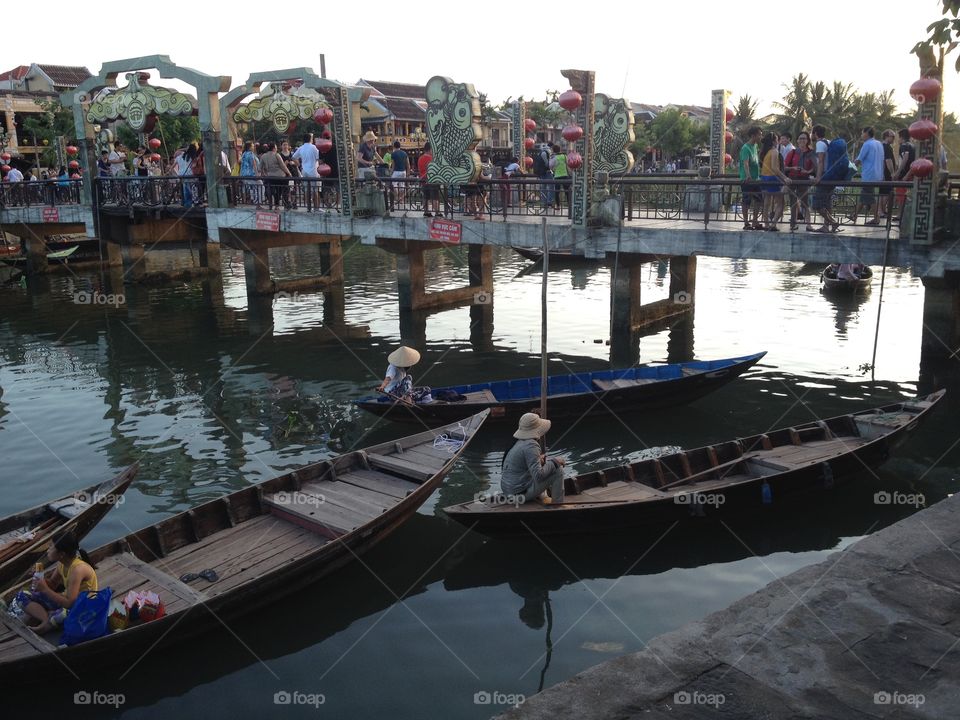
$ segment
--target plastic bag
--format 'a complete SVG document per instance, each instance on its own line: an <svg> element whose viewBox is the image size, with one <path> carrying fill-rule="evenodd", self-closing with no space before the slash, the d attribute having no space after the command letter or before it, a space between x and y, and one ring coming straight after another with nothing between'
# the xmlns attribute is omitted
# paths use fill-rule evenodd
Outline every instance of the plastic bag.
<svg viewBox="0 0 960 720"><path fill-rule="evenodd" d="M108 633L108 616L112 594L112 589L108 587L96 592L81 592L67 614L63 627L63 633L61 637L61 644L72 645L101 637Z"/></svg>

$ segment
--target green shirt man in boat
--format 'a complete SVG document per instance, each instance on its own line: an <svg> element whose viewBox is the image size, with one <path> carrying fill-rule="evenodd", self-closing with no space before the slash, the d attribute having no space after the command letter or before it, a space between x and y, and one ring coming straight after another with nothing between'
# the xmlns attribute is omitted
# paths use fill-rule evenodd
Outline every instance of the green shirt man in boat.
<svg viewBox="0 0 960 720"><path fill-rule="evenodd" d="M548 459L542 454L537 440L545 434L551 426L551 421L541 418L534 413L526 413L520 419L517 431L512 436L518 440L504 457L501 478L501 491L505 496L524 497L524 502L539 498L544 491L549 488L549 497L541 500L546 504L562 502L564 497L563 468L565 464L563 458L556 457Z"/></svg>

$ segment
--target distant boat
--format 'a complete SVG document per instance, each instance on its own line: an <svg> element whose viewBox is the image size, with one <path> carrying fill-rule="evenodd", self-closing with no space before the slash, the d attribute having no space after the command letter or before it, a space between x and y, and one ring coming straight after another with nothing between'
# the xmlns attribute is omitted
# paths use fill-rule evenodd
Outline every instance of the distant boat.
<svg viewBox="0 0 960 720"><path fill-rule="evenodd" d="M766 505L786 506L795 494L818 491L886 462L893 448L915 430L946 393L942 390L925 397L688 450L566 478L564 501L547 505L535 500L517 505L501 494L442 508L452 519L486 535L574 533L638 527L678 521L761 513Z"/></svg>
<svg viewBox="0 0 960 720"><path fill-rule="evenodd" d="M47 253L46 258L51 260L67 262L68 258L78 251L80 245L75 245L65 249ZM0 255L0 261L10 264L20 264L26 262L26 256L18 254L13 256L4 256Z"/></svg>
<svg viewBox="0 0 960 720"><path fill-rule="evenodd" d="M568 266L573 264L592 265L599 265L605 262L603 258L588 258L581 252L570 249L556 249L549 252L549 259L550 263L558 262ZM513 251L527 259L536 262L540 262L543 257L543 250L534 248L512 247Z"/></svg>
<svg viewBox="0 0 960 720"><path fill-rule="evenodd" d="M766 354L762 352L752 355L726 359L645 366L548 376L547 385L550 419L577 418L589 415L644 410L685 404L710 393L735 379L759 361ZM524 413L539 410L541 377L521 378L431 389L432 401L425 403L406 403L389 395L371 396L355 401L360 408L392 420L432 425L449 422L484 409L491 409L490 421L515 423Z"/></svg>
<svg viewBox="0 0 960 720"><path fill-rule="evenodd" d="M821 280L824 291L841 292L863 292L870 289L873 277L872 268L863 264L861 276L856 279L842 279L837 277L837 273L839 268L839 264L831 264L826 267L821 274Z"/></svg>

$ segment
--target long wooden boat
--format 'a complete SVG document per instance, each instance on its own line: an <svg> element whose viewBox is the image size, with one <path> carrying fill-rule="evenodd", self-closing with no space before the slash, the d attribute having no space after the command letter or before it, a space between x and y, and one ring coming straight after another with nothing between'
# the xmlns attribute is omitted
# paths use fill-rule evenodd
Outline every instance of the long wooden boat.
<svg viewBox="0 0 960 720"><path fill-rule="evenodd" d="M705 395L732 381L759 361L766 353L762 352L753 355L709 361L698 361L549 376L547 388L551 420L657 408L688 403ZM375 414L399 421L432 424L445 423L484 409L491 409L491 421L516 422L522 414L539 409L541 378L532 377L432 389L432 402L414 404L401 401L390 395L371 396L355 401L358 406ZM445 395L464 398L453 401L438 399Z"/></svg>
<svg viewBox="0 0 960 720"><path fill-rule="evenodd" d="M0 519L0 588L5 588L23 577L37 561L45 561L45 554L56 535L70 530L78 539L84 538L112 508L118 504L137 473L139 467L135 464L110 480L96 484L21 512Z"/></svg>
<svg viewBox="0 0 960 720"><path fill-rule="evenodd" d="M0 613L0 673L8 682L12 677L44 680L69 673L91 681L103 665L131 663L151 647L176 643L207 628L222 627L223 620L243 614L293 592L344 565L398 528L435 491L489 414L482 412L452 425L351 452L283 474L173 516L91 551L101 588L110 586L115 597L123 597L130 591L155 591L165 603L164 617L70 647L58 647L56 634L41 637L5 613ZM196 576L207 569L216 573L212 581ZM3 594L9 602L17 588Z"/></svg>
<svg viewBox="0 0 960 720"><path fill-rule="evenodd" d="M604 259L598 258L588 258L581 252L576 252L572 249L567 248L553 249L549 253L549 264L558 263L566 267L576 264L587 265L600 265L604 263ZM542 261L543 256L543 250L535 248L513 247L514 252L527 259L536 262Z"/></svg>
<svg viewBox="0 0 960 720"><path fill-rule="evenodd" d="M79 250L79 245L73 245L63 249L49 252L45 255L48 260L67 263L70 257ZM26 262L26 256L18 254L16 255L0 257L3 262L14 265L21 264Z"/></svg>
<svg viewBox="0 0 960 720"><path fill-rule="evenodd" d="M486 535L524 533L551 534L639 527L690 518L756 513L764 510L765 496L774 506L788 502L791 495L825 488L884 462L894 447L916 429L946 392L942 390L925 397L721 443L571 477L565 480L565 499L560 503L546 505L538 501L513 505L511 498L493 493L488 497L443 508L450 517Z"/></svg>
<svg viewBox="0 0 960 720"><path fill-rule="evenodd" d="M841 279L837 277L838 267L837 263L826 266L821 274L821 279L823 290L833 292L863 292L870 289L873 277L872 269L868 266L864 266L862 276L858 279Z"/></svg>

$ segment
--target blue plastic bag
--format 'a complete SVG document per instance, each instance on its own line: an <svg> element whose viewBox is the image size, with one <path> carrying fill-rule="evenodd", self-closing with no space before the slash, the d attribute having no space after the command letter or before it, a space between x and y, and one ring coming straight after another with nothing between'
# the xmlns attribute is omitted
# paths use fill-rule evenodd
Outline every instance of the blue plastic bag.
<svg viewBox="0 0 960 720"><path fill-rule="evenodd" d="M108 633L108 620L109 608L112 596L112 589L108 587L96 592L81 592L70 609L63 624L63 631L60 642L68 646L100 637Z"/></svg>

